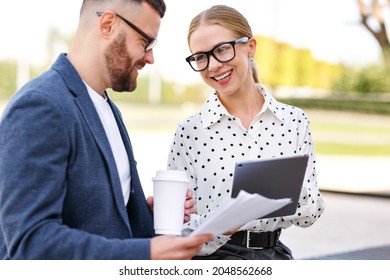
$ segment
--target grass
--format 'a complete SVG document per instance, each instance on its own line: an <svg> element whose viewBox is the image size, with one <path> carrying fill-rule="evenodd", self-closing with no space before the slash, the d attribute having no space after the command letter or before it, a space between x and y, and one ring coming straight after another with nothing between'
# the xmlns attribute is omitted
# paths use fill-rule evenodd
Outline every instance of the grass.
<svg viewBox="0 0 390 280"><path fill-rule="evenodd" d="M324 111L317 111L313 118L310 117L315 148L317 154L328 155L353 155L376 156L390 156L390 116L377 116L378 120L366 122L369 116L365 114L361 114L345 115L341 112L343 118L334 117L334 112ZM120 108L126 125L130 131L144 130L153 131L170 131L174 132L177 124L186 117L198 111L201 105L166 106L148 105L141 105L117 102L117 104ZM5 102L0 102L0 114L5 105Z"/></svg>
<svg viewBox="0 0 390 280"><path fill-rule="evenodd" d="M337 143L331 142L321 142L319 141L314 144L315 145L316 153L322 155L350 155L373 156L390 156L390 145L378 145L356 144Z"/></svg>
<svg viewBox="0 0 390 280"><path fill-rule="evenodd" d="M341 121L336 119L327 120L315 120L311 122L311 128L315 139L314 143L317 154L330 155L351 155L374 156L390 156L390 118L385 119L377 122L364 123L363 121L365 117L364 113L358 115L354 115L348 120ZM320 137L315 138L316 134Z"/></svg>
<svg viewBox="0 0 390 280"><path fill-rule="evenodd" d="M385 127L378 125L372 125L352 123L339 123L332 121L334 122L312 122L311 127L313 131L326 131L334 133L340 132L344 133L355 134L359 135L360 134L365 134L386 135L390 135L390 126ZM355 121L354 119L350 121ZM390 122L390 117L389 120Z"/></svg>

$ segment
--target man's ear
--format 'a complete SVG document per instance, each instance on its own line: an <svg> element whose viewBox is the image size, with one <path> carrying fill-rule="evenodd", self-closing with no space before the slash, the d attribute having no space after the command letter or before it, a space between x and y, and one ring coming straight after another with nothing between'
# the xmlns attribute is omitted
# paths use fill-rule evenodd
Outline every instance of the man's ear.
<svg viewBox="0 0 390 280"><path fill-rule="evenodd" d="M104 12L99 18L99 25L101 33L106 37L111 35L113 33L115 26L116 17L115 13L107 11L108 12Z"/></svg>

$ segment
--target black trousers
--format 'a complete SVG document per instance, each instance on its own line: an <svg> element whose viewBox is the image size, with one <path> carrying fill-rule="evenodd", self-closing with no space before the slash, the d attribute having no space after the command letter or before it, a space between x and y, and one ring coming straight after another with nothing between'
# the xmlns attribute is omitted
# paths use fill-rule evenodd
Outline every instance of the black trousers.
<svg viewBox="0 0 390 280"><path fill-rule="evenodd" d="M271 248L263 249L256 249L248 248L235 244L227 243L212 254L208 256L196 256L191 259L196 260L293 260L292 251L279 240L275 246Z"/></svg>

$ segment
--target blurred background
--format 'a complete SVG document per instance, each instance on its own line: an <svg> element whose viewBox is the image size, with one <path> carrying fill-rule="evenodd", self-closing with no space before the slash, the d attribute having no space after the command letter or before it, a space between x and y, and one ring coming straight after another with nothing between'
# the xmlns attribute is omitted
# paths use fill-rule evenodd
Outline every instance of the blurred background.
<svg viewBox="0 0 390 280"><path fill-rule="evenodd" d="M246 16L258 41L258 47L255 59L261 82L281 101L300 107L306 111L310 119L317 157L319 186L329 202L323 217L309 230L293 230L286 237L298 256L302 258L377 245L390 244L390 222L389 211L390 177L390 0L226 0L222 1L206 0L191 1L175 0L165 0L168 9L162 21L157 45L154 50L155 64L146 66L139 78L137 91L130 93L110 93L121 109L134 147L140 173L146 195L152 195L152 179L157 169L165 169L170 143L177 124L186 117L197 112L212 90L203 84L199 75L190 69L184 58L190 54L187 44L187 29L192 18L201 11L215 4L224 4L234 7ZM61 52L66 52L76 31L82 0L64 1L42 0L21 0L3 2L3 12L0 21L2 36L0 47L0 114L10 98L26 82L46 70ZM349 239L351 229L365 223L369 229L360 231L360 235ZM362 221L362 204L375 213ZM360 221L345 224L339 219L352 217ZM301 246L303 242L312 242L312 246ZM366 238L372 233L376 238ZM378 226L382 235L377 235Z"/></svg>

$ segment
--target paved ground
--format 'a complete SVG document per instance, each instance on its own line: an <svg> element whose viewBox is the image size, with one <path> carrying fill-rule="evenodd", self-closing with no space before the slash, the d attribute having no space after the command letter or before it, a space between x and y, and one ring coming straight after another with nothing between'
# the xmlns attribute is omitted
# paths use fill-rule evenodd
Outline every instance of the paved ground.
<svg viewBox="0 0 390 280"><path fill-rule="evenodd" d="M390 196L390 157L375 157L353 156L328 156L318 155L317 160L318 179L320 187L324 190L365 194L372 194Z"/></svg>
<svg viewBox="0 0 390 280"><path fill-rule="evenodd" d="M292 227L284 231L280 239L293 250L296 259L390 259L390 198L335 193L323 192L326 203L325 211L323 215L315 224L308 228L302 229L303 228Z"/></svg>
<svg viewBox="0 0 390 280"><path fill-rule="evenodd" d="M390 245L383 245L385 246L381 246L371 247L363 249L351 251L340 253L333 254L322 256L315 257L305 260L390 260Z"/></svg>

